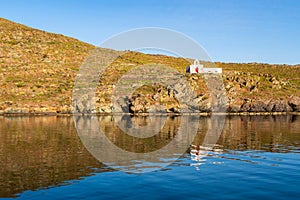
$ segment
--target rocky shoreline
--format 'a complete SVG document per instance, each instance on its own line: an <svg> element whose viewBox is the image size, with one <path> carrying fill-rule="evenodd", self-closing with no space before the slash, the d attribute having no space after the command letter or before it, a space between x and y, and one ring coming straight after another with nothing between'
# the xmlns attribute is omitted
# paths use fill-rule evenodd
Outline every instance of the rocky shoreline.
<svg viewBox="0 0 300 200"><path fill-rule="evenodd" d="M236 115L287 115L285 114L300 115L300 98L295 98L288 101L277 101L271 100L268 104L261 101L253 102L255 101L245 99L244 103L240 105L227 105L226 112L213 113L215 114ZM73 110L72 106L66 106L61 107L49 107L45 106L35 107L13 107L7 106L4 110L0 110L0 116L7 115L69 115L73 115ZM180 115L193 114L207 116L212 114L211 108L208 102L205 106L203 104L199 107L199 111L191 112L180 112L180 109L171 106L167 109L157 112L157 114L174 115ZM93 115L109 115L113 114L111 106L105 105L89 113ZM148 108L149 109L145 108L138 111L140 112L128 112L128 114L135 115L148 115L152 111ZM118 113L117 111L113 113ZM144 110L145 112L141 111Z"/></svg>
<svg viewBox="0 0 300 200"><path fill-rule="evenodd" d="M191 106L187 104L179 105L178 102L170 102L161 106L156 104L160 101L155 101L154 105L149 103L151 98L147 98L146 102L139 98L132 97L126 101L120 101L116 104L99 104L95 103L95 108L87 110L84 113L95 115L109 115L117 113L127 113L133 115L147 115L150 113L173 115L183 115L187 114L208 115L215 113L230 115L275 115L296 114L300 114L300 97L293 96L287 100L276 100L272 99L267 102L261 100L245 99L238 104L237 103L233 104L227 100L227 102L224 110L212 112L212 103L210 98L205 100L193 99L199 106L195 109L184 110L179 108L186 108ZM37 105L35 106L31 105L19 106L10 102L4 102L0 108L0 115L73 115L74 113L83 113L79 110L74 112L73 106L69 105L59 106ZM168 96L174 97L170 92Z"/></svg>
<svg viewBox="0 0 300 200"><path fill-rule="evenodd" d="M227 112L229 113L215 113L215 115L237 116L267 116L286 115L300 115L300 112L245 112L233 113ZM6 117L7 116L11 117L34 116L75 116L79 114L68 113L64 113L46 112L40 113L42 112L28 113L18 113L16 112L12 113L8 113L0 112L0 116ZM160 113L156 115L159 116L184 116L188 115L207 116L211 116L212 113L164 113ZM93 114L89 114L89 116L110 116L114 114L112 113L97 113ZM149 116L149 113L127 113L128 115L137 116Z"/></svg>

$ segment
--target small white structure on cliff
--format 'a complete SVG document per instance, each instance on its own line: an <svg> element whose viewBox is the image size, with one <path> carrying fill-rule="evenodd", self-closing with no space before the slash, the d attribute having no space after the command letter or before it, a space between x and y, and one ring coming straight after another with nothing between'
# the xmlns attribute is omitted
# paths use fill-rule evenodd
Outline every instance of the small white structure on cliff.
<svg viewBox="0 0 300 200"><path fill-rule="evenodd" d="M204 68L203 65L200 64L199 60L196 59L193 64L187 67L186 69L186 73L194 74L197 73L197 74L200 73L213 73L217 74L222 73L222 68Z"/></svg>

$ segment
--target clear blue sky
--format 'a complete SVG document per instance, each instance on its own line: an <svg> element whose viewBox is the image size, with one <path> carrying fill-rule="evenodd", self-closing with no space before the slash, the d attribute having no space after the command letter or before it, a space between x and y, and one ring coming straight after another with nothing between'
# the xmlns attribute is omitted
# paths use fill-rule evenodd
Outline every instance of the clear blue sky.
<svg viewBox="0 0 300 200"><path fill-rule="evenodd" d="M145 27L159 27L172 29L183 33L193 38L205 48L214 61L237 62L259 62L295 64L300 62L300 0L294 0L146 0L93 0L53 0L49 1L35 0L0 0L0 16L29 26L51 32L59 33L79 39L93 44L98 45L111 36L130 29Z"/></svg>

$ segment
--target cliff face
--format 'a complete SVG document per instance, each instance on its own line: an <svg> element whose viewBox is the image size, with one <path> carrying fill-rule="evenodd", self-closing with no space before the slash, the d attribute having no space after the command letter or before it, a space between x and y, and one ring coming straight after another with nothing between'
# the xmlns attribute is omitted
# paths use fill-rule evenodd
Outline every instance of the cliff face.
<svg viewBox="0 0 300 200"><path fill-rule="evenodd" d="M81 64L95 46L82 42L75 39L34 29L0 18L0 113L70 113L72 109L71 105L72 91L76 74ZM223 69L222 77L226 91L228 112L300 112L300 66L276 65L253 63L244 64L230 63L214 63L215 66ZM91 112L100 113L111 113L111 97L113 89L121 77L135 67L151 63L163 64L174 68L181 73L185 74L185 69L192 61L185 59L159 55L150 55L134 52L126 52L116 60L103 75L96 93L96 109ZM180 107L172 89L157 85L146 85L136 91L127 103L130 107L131 112L149 112L152 105L163 104L167 112L179 112ZM211 97L204 79L201 75L184 75L191 85L196 94L195 98L202 112L211 112ZM206 68L213 63L204 63Z"/></svg>

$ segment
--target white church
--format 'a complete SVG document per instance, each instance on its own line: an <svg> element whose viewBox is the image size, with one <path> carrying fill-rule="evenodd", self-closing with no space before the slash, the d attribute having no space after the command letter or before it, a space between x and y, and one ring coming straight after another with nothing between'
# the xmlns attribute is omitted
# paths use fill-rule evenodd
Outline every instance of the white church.
<svg viewBox="0 0 300 200"><path fill-rule="evenodd" d="M186 73L194 74L197 73L195 74L202 73L212 73L217 74L222 73L222 68L204 68L203 65L200 64L199 60L196 59L193 64L187 67L186 69Z"/></svg>

